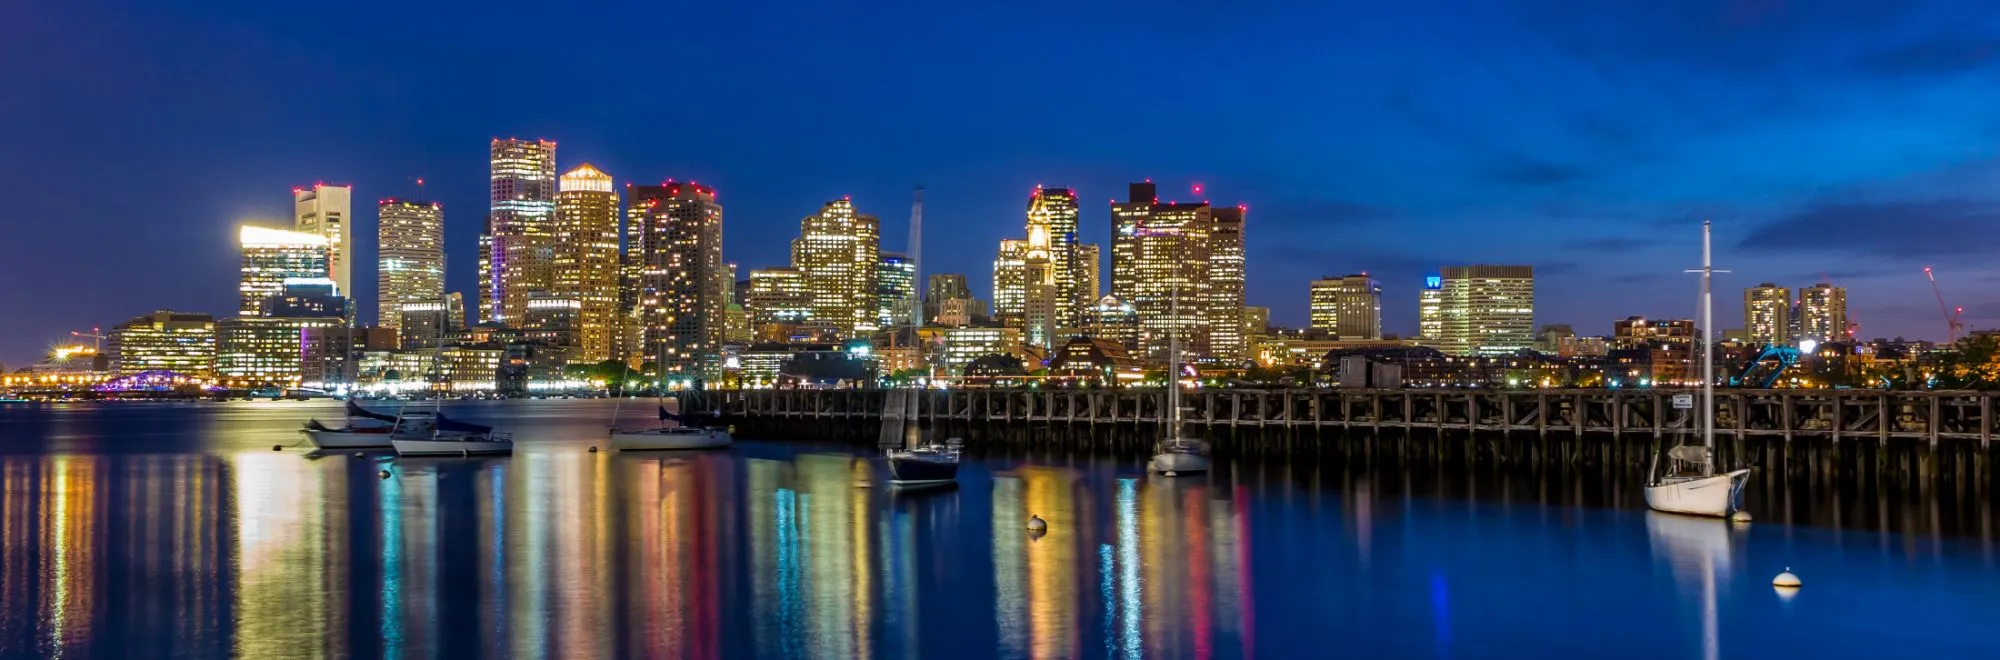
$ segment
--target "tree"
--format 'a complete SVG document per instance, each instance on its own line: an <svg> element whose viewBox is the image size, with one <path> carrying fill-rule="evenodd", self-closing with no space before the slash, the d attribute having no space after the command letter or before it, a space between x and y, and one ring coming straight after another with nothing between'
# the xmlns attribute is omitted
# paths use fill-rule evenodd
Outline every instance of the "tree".
<svg viewBox="0 0 2000 660"><path fill-rule="evenodd" d="M1979 333L1960 339L1950 350L1940 354L1934 373L1935 380L1933 386L1937 389L2000 389L2000 333Z"/></svg>

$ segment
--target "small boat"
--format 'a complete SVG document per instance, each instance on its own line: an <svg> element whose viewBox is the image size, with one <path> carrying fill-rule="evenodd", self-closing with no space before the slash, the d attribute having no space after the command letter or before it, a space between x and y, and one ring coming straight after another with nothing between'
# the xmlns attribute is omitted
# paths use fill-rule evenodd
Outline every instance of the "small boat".
<svg viewBox="0 0 2000 660"><path fill-rule="evenodd" d="M1179 390L1181 365L1179 361L1177 333L1169 332L1167 381L1168 393L1166 431L1165 437L1156 445L1155 453L1147 465L1151 471L1170 476L1204 473L1210 469L1209 447L1205 442L1185 437L1182 433ZM1177 316L1177 290L1174 299L1174 307L1169 316Z"/></svg>
<svg viewBox="0 0 2000 660"><path fill-rule="evenodd" d="M346 404L346 424L339 428L328 427L315 418L308 421L300 431L307 435L317 449L324 450L368 449L390 448L390 434L403 430L404 420L395 415L388 415L367 410L350 399Z"/></svg>
<svg viewBox="0 0 2000 660"><path fill-rule="evenodd" d="M1701 273L1701 305L1699 326L1704 334L1702 345L1703 386L1698 415L1702 430L1703 444L1699 446L1682 444L1666 450L1667 463L1663 472L1659 455L1653 458L1644 492L1645 501L1652 510L1700 516L1729 517L1741 509L1740 496L1751 470L1743 469L1717 474L1714 457L1713 400L1714 375L1713 370L1713 340L1711 279L1715 270L1711 263L1710 224L1703 224L1703 263L1700 269L1692 271Z"/></svg>
<svg viewBox="0 0 2000 660"><path fill-rule="evenodd" d="M671 412L662 404L658 413L662 425L656 428L636 431L611 430L610 434L613 445L621 451L652 450L682 450L720 448L729 446L733 439L726 428L690 426L688 418Z"/></svg>
<svg viewBox="0 0 2000 660"><path fill-rule="evenodd" d="M890 484L900 486L928 485L954 483L961 460L962 453L959 439L954 438L943 444L928 443L907 449L891 449L886 452L891 476Z"/></svg>
<svg viewBox="0 0 2000 660"><path fill-rule="evenodd" d="M436 414L429 434L407 435L400 432L391 435L391 443L400 456L460 456L498 454L512 454L513 441L510 435L493 431L492 427L456 421L441 414Z"/></svg>

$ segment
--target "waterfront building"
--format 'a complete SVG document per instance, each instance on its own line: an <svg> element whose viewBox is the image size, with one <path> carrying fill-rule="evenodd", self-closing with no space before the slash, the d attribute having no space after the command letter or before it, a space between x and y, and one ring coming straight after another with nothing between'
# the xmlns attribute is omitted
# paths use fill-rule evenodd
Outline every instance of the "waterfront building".
<svg viewBox="0 0 2000 660"><path fill-rule="evenodd" d="M323 237L327 248L327 272L324 276L333 280L342 292L352 291L351 267L352 243L350 226L352 187L317 183L310 188L294 188L294 230Z"/></svg>
<svg viewBox="0 0 2000 660"><path fill-rule="evenodd" d="M1790 289L1766 282L1744 290L1744 311L1746 340L1753 345L1787 345L1793 342L1792 301Z"/></svg>
<svg viewBox="0 0 2000 660"><path fill-rule="evenodd" d="M882 253L877 265L877 287L878 325L883 329L912 324L915 313L911 308L915 300L916 264L905 255L898 253Z"/></svg>
<svg viewBox="0 0 2000 660"><path fill-rule="evenodd" d="M989 324L991 318L986 301L967 297L946 299L942 301L939 313L933 321L933 325L949 327L963 327Z"/></svg>
<svg viewBox="0 0 2000 660"><path fill-rule="evenodd" d="M928 322L935 322L945 301L954 298L969 299L974 298L968 287L965 275L958 273L940 273L931 275L927 279L926 291L923 299L924 311L924 319Z"/></svg>
<svg viewBox="0 0 2000 660"><path fill-rule="evenodd" d="M1085 310L1082 325L1084 336L1110 340L1124 347L1129 355L1137 346L1138 335L1140 331L1137 310L1114 295L1107 295L1100 298Z"/></svg>
<svg viewBox="0 0 2000 660"><path fill-rule="evenodd" d="M561 351L565 359L596 364L621 353L613 348L618 338L621 310L620 200L611 175L585 163L558 177L553 235L551 295L576 303L570 330L573 343ZM535 302L535 293L530 291L530 306Z"/></svg>
<svg viewBox="0 0 2000 660"><path fill-rule="evenodd" d="M1310 290L1309 325L1313 328L1327 331L1346 339L1381 339L1381 324L1380 311L1381 289L1378 281L1364 273L1335 278L1329 277L1312 282Z"/></svg>
<svg viewBox="0 0 2000 660"><path fill-rule="evenodd" d="M217 323L217 375L222 382L233 387L256 387L270 385L295 388L302 383L305 363L303 336L309 330L345 327L345 321L337 317L270 317L246 316L225 319Z"/></svg>
<svg viewBox="0 0 2000 660"><path fill-rule="evenodd" d="M1216 210L1207 203L1159 203L1156 186L1150 182L1130 184L1127 202L1113 202L1112 295L1136 308L1139 326L1137 356L1149 363L1164 363L1170 338L1178 335L1185 358L1210 363L1237 364L1247 353L1242 320L1244 279L1243 206Z"/></svg>
<svg viewBox="0 0 2000 660"><path fill-rule="evenodd" d="M1434 314L1438 324L1435 346L1444 353L1455 356L1477 355L1498 356L1533 348L1535 344L1534 311L1534 280L1531 266L1488 265L1449 266L1442 269Z"/></svg>
<svg viewBox="0 0 2000 660"><path fill-rule="evenodd" d="M712 186L668 181L659 186L628 186L628 222L638 225L639 245L638 301L634 313L640 336L639 354L642 360L662 361L665 373L719 376L729 294L726 289L733 277L722 258L723 209ZM867 319L872 323L875 313L873 288L868 291ZM867 280L874 280L874 254L869 255Z"/></svg>
<svg viewBox="0 0 2000 660"><path fill-rule="evenodd" d="M819 213L802 218L800 236L792 243L792 266L803 274L806 288L810 293L811 318L836 330L843 339L870 336L877 328L878 313L876 271L879 259L879 221L874 216L858 213L848 198L826 202Z"/></svg>
<svg viewBox="0 0 2000 660"><path fill-rule="evenodd" d="M748 309L753 336L760 342L787 342L796 329L812 319L812 293L807 286L804 272L793 268L768 268L750 270L745 302Z"/></svg>
<svg viewBox="0 0 2000 660"><path fill-rule="evenodd" d="M961 376L973 361L989 355L1000 355L1021 356L1021 331L1015 328L965 327L946 329L943 334L942 373L947 376Z"/></svg>
<svg viewBox="0 0 2000 660"><path fill-rule="evenodd" d="M242 258L239 289L239 314L245 316L259 316L266 299L281 292L286 280L300 278L327 278L327 239L322 235L247 225L239 229L239 242Z"/></svg>
<svg viewBox="0 0 2000 660"><path fill-rule="evenodd" d="M603 359L591 360L581 357L584 302L579 299L549 292L533 292L530 296L520 331L524 340L538 345L546 350L542 357L560 366L573 362L596 363Z"/></svg>
<svg viewBox="0 0 2000 660"><path fill-rule="evenodd" d="M1798 339L1810 339L1822 344L1852 340L1847 308L1846 289L1822 282L1799 290L1798 319Z"/></svg>
<svg viewBox="0 0 2000 660"><path fill-rule="evenodd" d="M1049 361L1048 369L1051 374L1063 374L1079 380L1101 383L1109 383L1138 380L1143 373L1139 362L1130 356L1123 346L1110 338L1072 337L1053 354Z"/></svg>
<svg viewBox="0 0 2000 660"><path fill-rule="evenodd" d="M438 202L386 199L378 204L378 293L377 326L394 329L399 327L402 307L407 303L441 300L445 291L444 274L445 264L442 207Z"/></svg>
<svg viewBox="0 0 2000 660"><path fill-rule="evenodd" d="M437 348L465 327L465 313L462 293L454 292L440 299L404 303L400 309L398 326L398 345L407 350Z"/></svg>
<svg viewBox="0 0 2000 660"><path fill-rule="evenodd" d="M551 288L552 241L556 186L555 156L556 142L545 140L493 139L489 151L490 205L485 229L480 236L479 301L482 321L517 322L525 312L529 292Z"/></svg>
<svg viewBox="0 0 2000 660"><path fill-rule="evenodd" d="M302 329L300 354L302 358L300 379L303 386L331 389L357 386L359 356L370 351L390 351L396 348L397 331L389 328L369 328L308 326Z"/></svg>
<svg viewBox="0 0 2000 660"><path fill-rule="evenodd" d="M137 317L115 326L108 335L109 368L115 375L124 376L149 371L169 371L196 378L211 378L215 372L216 350L216 323L213 315L159 310L149 314Z"/></svg>
<svg viewBox="0 0 2000 660"><path fill-rule="evenodd" d="M437 388L457 394L498 391L500 373L506 352L505 345L485 344L460 344L441 348L436 359L441 381Z"/></svg>
<svg viewBox="0 0 2000 660"><path fill-rule="evenodd" d="M1664 350L1691 351L1700 335L1692 319L1650 320L1642 316L1633 316L1614 322L1611 344L1614 349L1625 349L1645 347L1658 348Z"/></svg>

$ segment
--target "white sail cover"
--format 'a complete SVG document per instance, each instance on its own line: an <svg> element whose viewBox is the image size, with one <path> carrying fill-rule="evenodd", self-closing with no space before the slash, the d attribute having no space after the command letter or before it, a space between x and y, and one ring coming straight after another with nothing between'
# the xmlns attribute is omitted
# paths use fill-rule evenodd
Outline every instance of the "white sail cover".
<svg viewBox="0 0 2000 660"><path fill-rule="evenodd" d="M1683 445L1674 447L1669 450L1669 456L1676 460L1700 464L1705 464L1708 460L1708 452L1705 447L1692 445Z"/></svg>

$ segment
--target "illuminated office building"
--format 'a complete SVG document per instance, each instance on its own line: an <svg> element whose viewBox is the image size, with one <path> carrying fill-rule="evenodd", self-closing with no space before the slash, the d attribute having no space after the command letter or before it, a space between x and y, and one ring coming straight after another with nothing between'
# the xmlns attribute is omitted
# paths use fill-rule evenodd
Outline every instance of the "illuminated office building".
<svg viewBox="0 0 2000 660"><path fill-rule="evenodd" d="M465 327L465 313L462 293L454 292L440 299L405 303L400 308L398 327L398 345L405 350L417 350L435 348L441 345Z"/></svg>
<svg viewBox="0 0 2000 660"><path fill-rule="evenodd" d="M914 316L916 265L907 255L896 253L882 253L878 262L877 277L878 325L884 329L911 324Z"/></svg>
<svg viewBox="0 0 2000 660"><path fill-rule="evenodd" d="M286 280L300 278L327 278L327 240L323 235L246 225L239 230L239 240L242 256L239 290L239 314L245 316L260 316L266 299L281 293Z"/></svg>
<svg viewBox="0 0 2000 660"><path fill-rule="evenodd" d="M1787 345L1793 342L1792 299L1790 289L1771 283L1762 283L1757 286L1744 289L1744 311L1746 338L1751 345Z"/></svg>
<svg viewBox="0 0 2000 660"><path fill-rule="evenodd" d="M979 358L989 355L1017 355L1017 350L1022 344L1021 331L1012 328L963 327L945 329L942 338L942 368L945 375L954 377L964 375L966 367Z"/></svg>
<svg viewBox="0 0 2000 660"><path fill-rule="evenodd" d="M1419 335L1424 345L1436 348L1442 345L1442 339L1445 315L1443 304L1443 287L1441 275L1426 276L1419 297Z"/></svg>
<svg viewBox="0 0 2000 660"><path fill-rule="evenodd" d="M553 256L553 227L557 178L555 170L555 141L542 140L494 139L490 149L490 206L484 233L480 236L479 301L483 322L517 323L524 313L530 291L551 289Z"/></svg>
<svg viewBox="0 0 2000 660"><path fill-rule="evenodd" d="M1357 274L1338 278L1324 278L1311 283L1310 306L1310 328L1331 333L1343 339L1379 339L1381 335L1380 308L1381 289L1378 282L1366 274Z"/></svg>
<svg viewBox="0 0 2000 660"><path fill-rule="evenodd" d="M326 238L327 256L326 277L333 279L342 293L352 291L351 265L352 243L350 222L352 187L317 183L310 189L294 188L295 231L316 235Z"/></svg>
<svg viewBox="0 0 2000 660"><path fill-rule="evenodd" d="M713 187L668 181L658 186L628 186L628 222L638 226L638 297L634 314L641 340L639 350L645 360L662 361L667 372L712 376L720 373L728 302L726 284L731 276L722 257L723 208L718 202ZM869 289L867 314L871 321L875 313L873 290ZM872 254L867 279L873 280Z"/></svg>
<svg viewBox="0 0 2000 660"><path fill-rule="evenodd" d="M149 371L163 370L200 378L210 377L215 373L216 350L216 322L213 315L160 310L127 321L113 328L108 337L109 368L116 374L122 376Z"/></svg>
<svg viewBox="0 0 2000 660"><path fill-rule="evenodd" d="M811 315L813 322L826 324L844 338L863 337L876 330L878 325L877 268L879 257L879 221L874 216L857 213L849 199L826 202L821 211L802 220L800 235L792 243L792 267L802 273L811 298Z"/></svg>
<svg viewBox="0 0 2000 660"><path fill-rule="evenodd" d="M999 248L993 266L993 290L992 313L995 320L1003 326L1018 329L1025 327L1028 287L1030 276L1027 263L1028 241L1019 239L1002 239L999 244Z"/></svg>
<svg viewBox="0 0 2000 660"><path fill-rule="evenodd" d="M619 201L611 176L586 163L559 177L553 238L553 263L551 293L558 298L578 302L573 321L574 342L563 356L569 360L594 364L613 358L620 320L621 271Z"/></svg>
<svg viewBox="0 0 2000 660"><path fill-rule="evenodd" d="M1802 340L1809 339L1820 343L1851 340L1845 289L1826 283L1818 283L1813 286L1800 289L1797 313L1798 338Z"/></svg>
<svg viewBox="0 0 2000 660"><path fill-rule="evenodd" d="M401 308L408 303L441 300L444 294L444 244L441 203L388 199L378 204L378 292L377 325L391 329L399 327Z"/></svg>
<svg viewBox="0 0 2000 660"><path fill-rule="evenodd" d="M301 383L305 364L304 337L308 330L324 330L345 327L345 321L337 317L237 317L222 320L216 325L217 341L216 372L221 381L231 386L250 387L269 385L293 387Z"/></svg>
<svg viewBox="0 0 2000 660"><path fill-rule="evenodd" d="M804 273L794 268L768 268L750 270L745 300L752 332L758 342L788 342L798 326L804 325L812 319L812 294L806 283Z"/></svg>
<svg viewBox="0 0 2000 660"><path fill-rule="evenodd" d="M1535 346L1533 273L1531 266L1472 265L1443 268L1435 289L1428 282L1421 302L1420 327L1437 334L1425 336L1439 350L1449 355L1471 355L1492 356L1509 355Z"/></svg>
<svg viewBox="0 0 2000 660"><path fill-rule="evenodd" d="M1135 356L1153 364L1165 363L1170 337L1179 337L1184 360L1230 364L1241 360L1248 354L1243 329L1244 254L1243 245L1244 208L1214 209L1207 203L1159 203L1155 183L1131 183L1126 202L1113 202L1112 295L1136 308L1139 326Z"/></svg>
<svg viewBox="0 0 2000 660"><path fill-rule="evenodd" d="M1087 308L1081 325L1085 335L1089 337L1114 341L1130 352L1137 344L1139 325L1136 308L1112 295L1107 295L1100 298L1091 306Z"/></svg>
<svg viewBox="0 0 2000 660"><path fill-rule="evenodd" d="M1031 194L1026 214L1026 232L1033 249L1046 251L1049 281L1053 287L1054 324L1061 327L1079 326L1083 309L1094 303L1097 296L1098 248L1093 244L1078 243L1078 202L1075 190L1064 188L1045 188L1038 186Z"/></svg>
<svg viewBox="0 0 2000 660"><path fill-rule="evenodd" d="M528 305L520 328L524 339L538 344L546 350L548 359L558 366L574 362L602 362L579 359L583 302L577 299L549 292L535 292L530 294Z"/></svg>

